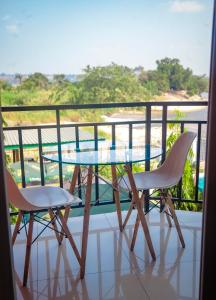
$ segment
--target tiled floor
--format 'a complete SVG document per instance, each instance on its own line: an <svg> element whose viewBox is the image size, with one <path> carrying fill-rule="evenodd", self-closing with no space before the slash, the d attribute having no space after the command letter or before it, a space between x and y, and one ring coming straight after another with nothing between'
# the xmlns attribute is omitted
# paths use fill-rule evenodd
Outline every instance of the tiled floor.
<svg viewBox="0 0 216 300"><path fill-rule="evenodd" d="M198 299L200 256L201 228L202 214L189 212L178 211L178 215L187 248L182 249L178 240L175 228L168 229L165 216L154 209L148 216L148 222L157 258L155 262L151 261L142 230L139 230L134 253L129 250L135 216L135 210L123 234L119 232L116 214L112 213L91 216L85 279L79 280L79 266L67 240L59 247L56 241L54 233L49 229L32 245L31 262L27 289L22 287L22 279L25 248L25 232L21 232L14 247L14 256L18 299L78 299L90 299L94 300L101 299L130 299L134 300L141 299L166 300L185 299L189 300ZM69 219L69 225L79 249L81 240L82 218L77 217ZM41 225L35 225L34 234L39 230Z"/></svg>

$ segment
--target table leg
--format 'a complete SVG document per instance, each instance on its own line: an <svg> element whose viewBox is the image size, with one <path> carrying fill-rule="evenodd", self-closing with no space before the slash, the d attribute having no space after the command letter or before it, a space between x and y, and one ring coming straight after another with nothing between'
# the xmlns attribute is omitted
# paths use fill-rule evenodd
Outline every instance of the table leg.
<svg viewBox="0 0 216 300"><path fill-rule="evenodd" d="M75 188L78 176L80 170L80 166L78 165L76 165L74 169L74 170L70 186L69 192L72 194L74 193Z"/></svg>
<svg viewBox="0 0 216 300"><path fill-rule="evenodd" d="M129 165L125 165L125 169L128 175L129 180L131 188L133 194L133 198L136 205L137 210L139 219L140 219L144 233L148 246L150 252L153 260L156 260L156 257L150 234L149 231L145 215L143 211L141 202L139 198L139 196L131 169ZM137 222L139 221L138 219Z"/></svg>
<svg viewBox="0 0 216 300"><path fill-rule="evenodd" d="M120 199L119 189L118 182L117 174L116 169L116 165L111 165L112 177L112 183L114 190L114 194L115 202L117 213L118 218L119 228L121 232L123 231L122 218L121 208Z"/></svg>
<svg viewBox="0 0 216 300"><path fill-rule="evenodd" d="M83 222L83 227L82 242L81 257L81 261L80 278L83 279L85 274L85 265L86 261L87 245L88 240L89 224L91 200L92 181L93 175L93 167L91 166L90 165L88 169L87 182L86 190L85 201L84 215Z"/></svg>

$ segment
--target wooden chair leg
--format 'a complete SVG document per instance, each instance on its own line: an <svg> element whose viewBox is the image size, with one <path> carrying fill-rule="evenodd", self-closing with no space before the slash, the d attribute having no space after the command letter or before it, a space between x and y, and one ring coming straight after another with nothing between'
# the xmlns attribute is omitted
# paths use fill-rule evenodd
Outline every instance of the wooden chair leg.
<svg viewBox="0 0 216 300"><path fill-rule="evenodd" d="M27 236L26 251L25 260L24 269L23 282L23 286L26 286L27 282L29 267L30 258L32 242L33 227L34 217L33 213L30 213L30 217L28 231Z"/></svg>
<svg viewBox="0 0 216 300"><path fill-rule="evenodd" d="M134 248L137 236L139 226L140 222L139 216L137 213L137 216L134 228L133 235L130 248L132 252L134 249Z"/></svg>
<svg viewBox="0 0 216 300"><path fill-rule="evenodd" d="M50 217L51 220L53 220L52 222L52 226L54 230L56 237L56 238L58 242L60 246L62 241L62 239L61 241L60 236L58 232L58 228L55 220L56 218L51 208L48 209L48 210Z"/></svg>
<svg viewBox="0 0 216 300"><path fill-rule="evenodd" d="M176 215L174 206L172 201L171 196L172 195L168 194L167 199L166 198L167 202L167 203L169 206L170 211L172 215L174 223L175 223L176 228L181 244L183 248L185 248L185 244L183 236L181 230L178 220Z"/></svg>
<svg viewBox="0 0 216 300"><path fill-rule="evenodd" d="M132 200L129 208L125 219L122 227L124 230L125 226L126 226L131 214L134 207L134 201Z"/></svg>
<svg viewBox="0 0 216 300"><path fill-rule="evenodd" d="M23 213L24 212L20 211L19 212L15 226L13 233L12 240L12 245L14 245L17 235L18 234L21 222L22 221Z"/></svg>
<svg viewBox="0 0 216 300"><path fill-rule="evenodd" d="M135 244L137 236L139 226L140 222L139 216L137 213L136 223L135 223L133 235L131 244L130 248L132 252L134 249ZM143 210L144 202L144 193L143 191L140 201L141 201L142 208Z"/></svg>
<svg viewBox="0 0 216 300"><path fill-rule="evenodd" d="M130 183L131 188L133 195L134 200L136 205L139 218L140 219L143 230L148 246L149 250L153 260L156 260L156 257L150 234L149 231L145 215L143 211L141 202L139 198L138 191L131 171L130 166L126 165L125 168L127 172Z"/></svg>
<svg viewBox="0 0 216 300"><path fill-rule="evenodd" d="M74 169L74 170L70 186L69 191L72 195L74 193L78 177L78 175L80 170L80 166L78 165L76 165ZM64 217L64 218L66 222L67 223L71 207L69 206L65 208ZM60 237L59 239L60 243L61 244L64 237L63 230L61 230Z"/></svg>
<svg viewBox="0 0 216 300"><path fill-rule="evenodd" d="M70 232L64 217L60 209L57 210L61 223L62 223L62 225L63 229L66 234L69 241L76 257L79 263L80 265L81 263L81 258L79 252L77 248L74 240Z"/></svg>
<svg viewBox="0 0 216 300"><path fill-rule="evenodd" d="M118 185L118 181L116 169L116 165L111 165L112 177L112 183L114 190L114 194L115 202L117 213L119 225L119 228L121 232L123 231L122 220L121 206L120 201L119 189Z"/></svg>
<svg viewBox="0 0 216 300"><path fill-rule="evenodd" d="M64 216L64 217L66 224L68 220L71 207L69 206L68 205L65 209ZM63 232L63 230L61 230L60 237L60 243L61 243L64 237Z"/></svg>
<svg viewBox="0 0 216 300"><path fill-rule="evenodd" d="M92 185L93 171L92 166L89 166L88 171L87 184L86 188L85 203L84 213L83 224L82 244L81 257L81 261L80 278L83 279L85 274L86 255L87 251L88 234L89 230L90 209L91 205L91 195Z"/></svg>
<svg viewBox="0 0 216 300"><path fill-rule="evenodd" d="M164 211L165 214L167 219L168 224L171 229L172 225L172 224L169 211L167 207Z"/></svg>
<svg viewBox="0 0 216 300"><path fill-rule="evenodd" d="M163 190L160 190L161 197L160 202L161 205L160 210L161 214L162 212L165 213L168 224L171 229L172 225L172 224L170 216L169 208L166 202L167 193L166 191L162 189ZM172 218L172 215L171 216Z"/></svg>

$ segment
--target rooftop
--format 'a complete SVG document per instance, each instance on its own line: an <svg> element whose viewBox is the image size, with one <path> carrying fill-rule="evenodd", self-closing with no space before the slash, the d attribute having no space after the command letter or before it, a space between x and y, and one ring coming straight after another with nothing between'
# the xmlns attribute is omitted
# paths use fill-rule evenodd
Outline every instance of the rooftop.
<svg viewBox="0 0 216 300"><path fill-rule="evenodd" d="M28 129L22 131L22 138L23 148L37 148L39 144L38 131L35 129ZM18 132L17 130L5 130L4 135L5 141L4 139L5 150L12 150L19 149L20 147ZM51 146L58 145L57 132L56 128L43 128L41 131L42 146ZM75 130L71 128L63 127L61 130L61 143L64 144L72 143L76 144L76 139ZM79 135L79 142L83 142L94 141L94 135L89 132L84 130L80 130ZM97 140L104 140L102 137Z"/></svg>

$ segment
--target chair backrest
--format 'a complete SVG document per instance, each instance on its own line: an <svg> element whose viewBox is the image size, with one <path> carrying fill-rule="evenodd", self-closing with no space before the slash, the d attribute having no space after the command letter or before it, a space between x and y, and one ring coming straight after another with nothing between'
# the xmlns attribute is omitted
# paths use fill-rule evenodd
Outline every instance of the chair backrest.
<svg viewBox="0 0 216 300"><path fill-rule="evenodd" d="M172 147L169 154L164 162L161 167L161 171L166 172L170 179L171 177L175 183L179 183L178 182L181 178L183 174L184 168L188 153L193 142L196 136L196 134L192 132L186 132L181 134L181 135L176 141Z"/></svg>
<svg viewBox="0 0 216 300"><path fill-rule="evenodd" d="M32 206L23 196L13 178L7 169L5 169L6 182L7 188L7 194L9 202L15 207L21 210L32 210Z"/></svg>

